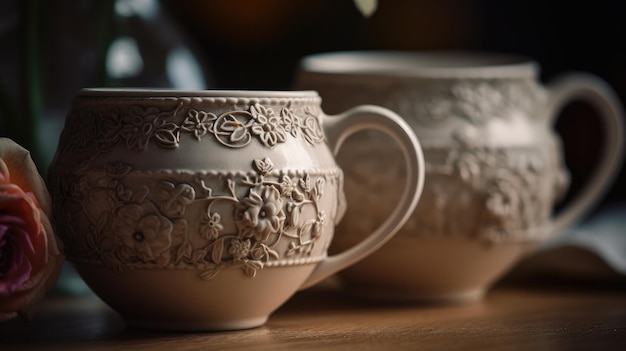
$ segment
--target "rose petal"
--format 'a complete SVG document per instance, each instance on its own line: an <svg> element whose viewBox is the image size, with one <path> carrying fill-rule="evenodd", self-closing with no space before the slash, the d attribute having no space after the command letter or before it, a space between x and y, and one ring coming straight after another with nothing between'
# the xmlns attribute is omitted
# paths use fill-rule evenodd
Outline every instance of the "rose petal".
<svg viewBox="0 0 626 351"><path fill-rule="evenodd" d="M23 315L55 285L64 260L61 250L61 245L54 233L48 216L51 214L51 203L49 194L27 150L5 138L0 138L0 253L5 260L0 257L0 322L21 315Z"/></svg>
<svg viewBox="0 0 626 351"><path fill-rule="evenodd" d="M45 234L42 219L42 212L38 207L33 197L23 193L19 188L13 185L2 184L0 187L0 213L20 217L25 223L20 226L28 236L35 250L28 255L34 271L41 270L47 258L43 253L47 252L47 238Z"/></svg>
<svg viewBox="0 0 626 351"><path fill-rule="evenodd" d="M15 316L15 312L23 311L31 307L42 299L46 292L54 286L60 273L64 260L63 255L54 255L49 257L49 261L45 270L35 274L8 298L3 298L0 303L0 321L2 321L2 315L7 314Z"/></svg>
<svg viewBox="0 0 626 351"><path fill-rule="evenodd" d="M26 193L32 192L36 198L43 211L49 216L52 208L51 199L45 184L38 171L35 164L30 156L29 151L25 149L10 139L6 138L0 138L0 158L5 164L6 170L10 170L10 174L1 182L5 183L9 181L22 189ZM0 165L0 170L4 167Z"/></svg>
<svg viewBox="0 0 626 351"><path fill-rule="evenodd" d="M0 184L9 182L9 172L8 167L4 161L0 158Z"/></svg>
<svg viewBox="0 0 626 351"><path fill-rule="evenodd" d="M35 257L36 252L30 237L28 233L25 229L25 221L21 218L14 215L6 215L0 215L0 297L4 297L12 293L29 278L33 267L29 258Z"/></svg>
<svg viewBox="0 0 626 351"><path fill-rule="evenodd" d="M25 254L21 249L23 245L21 245L13 241L5 241L0 249L3 251L0 255L0 298L6 297L18 290L29 278L32 270L32 267Z"/></svg>

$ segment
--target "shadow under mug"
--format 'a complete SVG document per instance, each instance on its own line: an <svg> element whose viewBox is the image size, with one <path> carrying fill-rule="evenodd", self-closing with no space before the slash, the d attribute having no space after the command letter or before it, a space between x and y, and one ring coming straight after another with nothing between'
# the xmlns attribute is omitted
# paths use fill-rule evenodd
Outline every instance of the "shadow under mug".
<svg viewBox="0 0 626 351"><path fill-rule="evenodd" d="M382 107L362 106L334 116L324 115L317 92L124 90L110 89L85 89L74 97L49 175L49 184L54 206L54 220L68 258L91 289L133 326L175 330L217 330L250 328L264 324L270 314L298 290L312 285L370 254L391 237L414 209L422 190L424 175L424 162L420 146L410 127L396 114ZM405 182L405 191L385 223L343 253L327 256L327 249L333 237L335 226L345 212L344 175L333 158L345 138L367 127L384 131L401 145L402 161L410 176Z"/></svg>
<svg viewBox="0 0 626 351"><path fill-rule="evenodd" d="M488 288L534 246L572 226L600 199L613 180L623 158L624 132L622 107L614 91L598 77L583 73L565 74L544 85L538 81L539 67L536 62L523 56L480 52L405 52L373 51L369 52L339 52L313 55L303 59L296 77L295 89L316 89L323 98L323 108L330 113L364 103L388 107L403 117L414 130L422 145L426 161L426 184L423 196L414 213L396 236L376 253L340 274L347 286L357 294L387 298L429 301L474 301L482 298ZM360 238L358 234L378 225L401 190L397 185L406 177L406 171L397 162L398 150L382 136L373 132L364 132L349 139L337 159L346 174L346 195L352 205L337 230L348 233L334 242L331 250L344 248ZM563 106L575 100L583 101L597 109L605 134L598 164L585 188L554 215L554 206L567 190L569 178L564 165L560 139L552 128Z"/></svg>

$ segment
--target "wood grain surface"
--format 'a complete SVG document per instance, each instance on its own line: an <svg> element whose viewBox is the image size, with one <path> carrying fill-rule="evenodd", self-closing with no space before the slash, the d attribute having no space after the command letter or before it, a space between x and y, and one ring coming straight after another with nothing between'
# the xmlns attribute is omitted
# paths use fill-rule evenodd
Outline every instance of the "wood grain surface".
<svg viewBox="0 0 626 351"><path fill-rule="evenodd" d="M271 316L267 324L261 328L239 331L200 333L161 332L126 328L119 316L95 297L73 298L47 297L28 324L18 319L0 325L0 350L158 350L416 350L626 350L626 290L622 287L614 288L569 287L531 288L527 286L499 286L492 290L482 302L464 305L438 305L376 302L356 298L342 291L334 284L325 283L296 295Z"/></svg>

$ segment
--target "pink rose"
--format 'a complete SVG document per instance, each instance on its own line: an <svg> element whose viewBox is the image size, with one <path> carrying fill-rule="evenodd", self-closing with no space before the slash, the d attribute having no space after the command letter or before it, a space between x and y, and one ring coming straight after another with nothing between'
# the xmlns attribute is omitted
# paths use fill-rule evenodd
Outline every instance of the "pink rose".
<svg viewBox="0 0 626 351"><path fill-rule="evenodd" d="M55 285L64 259L48 218L51 213L51 200L43 180L40 176L28 151L7 138L0 138L0 322L11 319L19 314L26 313L27 309L42 299L46 292Z"/></svg>

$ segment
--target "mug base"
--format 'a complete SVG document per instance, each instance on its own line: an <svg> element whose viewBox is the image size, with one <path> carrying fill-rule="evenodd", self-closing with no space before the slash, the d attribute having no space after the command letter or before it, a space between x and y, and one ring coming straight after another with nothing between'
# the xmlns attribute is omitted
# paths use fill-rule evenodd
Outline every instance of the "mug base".
<svg viewBox="0 0 626 351"><path fill-rule="evenodd" d="M267 322L269 316L268 316L237 320L221 321L216 321L196 322L169 320L165 321L145 320L130 319L124 318L124 321L128 327L137 329L179 332L201 332L224 331L229 331L251 329L259 327L263 325Z"/></svg>

